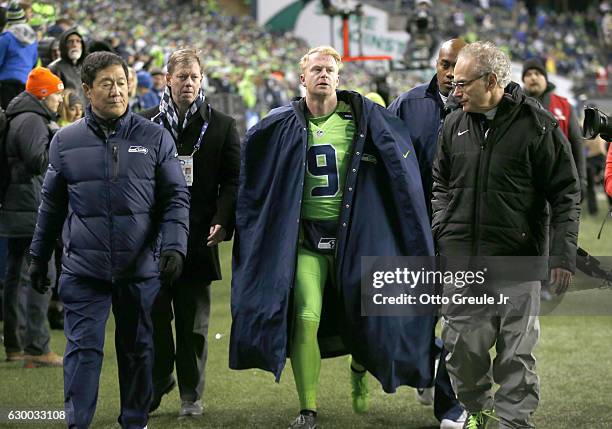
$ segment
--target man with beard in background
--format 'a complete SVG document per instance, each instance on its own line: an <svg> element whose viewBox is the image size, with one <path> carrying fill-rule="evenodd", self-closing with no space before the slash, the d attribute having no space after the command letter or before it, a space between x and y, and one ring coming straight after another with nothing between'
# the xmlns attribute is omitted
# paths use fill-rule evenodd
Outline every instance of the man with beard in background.
<svg viewBox="0 0 612 429"><path fill-rule="evenodd" d="M81 65L87 54L85 50L85 45L82 37L79 33L76 28L72 28L61 34L59 41L59 46L61 55L60 58L49 64L49 69L56 75L60 77L66 88L73 89L84 103L85 99L83 92L81 77Z"/></svg>

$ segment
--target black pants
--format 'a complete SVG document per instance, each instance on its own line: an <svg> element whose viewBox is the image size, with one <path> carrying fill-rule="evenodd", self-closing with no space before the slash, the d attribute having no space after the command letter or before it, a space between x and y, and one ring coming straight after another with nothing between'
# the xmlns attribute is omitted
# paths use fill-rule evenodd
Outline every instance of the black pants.
<svg viewBox="0 0 612 429"><path fill-rule="evenodd" d="M208 343L207 339L211 304L210 293L210 284L203 285L193 281L179 281L171 286L163 287L156 299L152 315L153 319L155 356L153 371L153 380L155 389L160 389L165 386L172 375L175 362L176 366L179 390L181 400L194 402L202 398L205 382L205 368L208 350ZM174 342L171 322L174 314L175 319L176 341L176 349Z"/></svg>
<svg viewBox="0 0 612 429"><path fill-rule="evenodd" d="M25 84L19 81L15 80L6 80L4 81L0 81L0 105L4 111L12 99L25 90Z"/></svg>

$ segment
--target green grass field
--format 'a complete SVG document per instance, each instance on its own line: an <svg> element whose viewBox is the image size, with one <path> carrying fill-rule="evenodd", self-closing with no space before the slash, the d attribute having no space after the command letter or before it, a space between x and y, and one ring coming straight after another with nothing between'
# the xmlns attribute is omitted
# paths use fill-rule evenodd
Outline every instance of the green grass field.
<svg viewBox="0 0 612 429"><path fill-rule="evenodd" d="M535 418L537 427L545 429L612 428L612 316L547 316L541 318L542 331L541 340L536 352L541 383L541 403ZM280 384L276 384L272 375L258 370L234 371L228 369L228 352L230 325L230 268L231 247L226 242L221 250L225 279L213 285L213 307L209 334L210 344L205 397L205 415L202 419L186 421L176 420L180 400L176 389L165 397L159 410L150 417L149 428L285 428L299 410L289 362ZM350 392L346 357L323 361L319 399L319 423L322 428L438 428L431 407L424 407L417 403L412 389L405 387L393 395L384 394L374 379L370 379L373 396L370 410L364 417L353 414L350 403ZM22 369L18 363L6 363L3 347L0 351L0 410L61 410L63 406L63 383L61 368ZM108 323L105 352L97 410L92 428L116 428L119 405L117 370L113 339L114 325L112 316ZM594 255L612 255L612 219L607 226L602 240L594 240L602 218L584 217L581 227L580 243ZM20 428L37 427L43 428L64 427L59 423L9 423L0 421L0 427ZM53 330L52 350L62 353L66 341L61 332ZM602 301L612 302L612 291L595 291Z"/></svg>

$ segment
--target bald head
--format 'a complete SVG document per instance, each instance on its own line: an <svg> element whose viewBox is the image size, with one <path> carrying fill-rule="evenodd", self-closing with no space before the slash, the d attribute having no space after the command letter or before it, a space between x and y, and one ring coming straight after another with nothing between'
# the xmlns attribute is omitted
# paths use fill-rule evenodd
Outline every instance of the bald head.
<svg viewBox="0 0 612 429"><path fill-rule="evenodd" d="M461 39L450 39L442 44L438 54L438 58L436 64L436 71L439 90L443 95L448 96L452 89L451 83L453 79L454 69L459 51L466 45L466 42Z"/></svg>

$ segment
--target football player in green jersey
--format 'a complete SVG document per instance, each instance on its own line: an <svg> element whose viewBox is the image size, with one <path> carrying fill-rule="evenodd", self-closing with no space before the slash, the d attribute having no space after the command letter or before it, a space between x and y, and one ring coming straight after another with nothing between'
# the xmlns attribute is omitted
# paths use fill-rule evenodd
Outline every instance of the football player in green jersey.
<svg viewBox="0 0 612 429"><path fill-rule="evenodd" d="M317 336L321 315L324 288L328 276L333 273L335 236L344 186L355 130L355 125L349 105L337 99L336 91L339 81L340 55L332 48L323 47L310 50L301 60L301 83L306 89L306 99L308 126L307 164L302 202L302 227L298 249L294 294L294 327L290 353L293 372L300 403L300 414L290 428L312 428L316 426L317 392L321 358ZM355 412L365 412L368 406L368 388L365 368L352 359L351 368L353 408Z"/></svg>
<svg viewBox="0 0 612 429"><path fill-rule="evenodd" d="M273 110L247 133L242 150L241 173L237 204L232 285L232 331L230 339L230 367L234 369L260 368L274 373L278 381L290 357L300 404L300 413L289 429L313 429L317 427L317 392L321 359L351 353L350 375L353 411L364 412L368 407L367 371L379 381L385 393L393 393L401 385L422 386L431 385L431 346L434 317L379 317L362 313L362 258L370 255L393 256L433 256L433 242L422 189L418 163L407 130L400 120L382 107L353 91L337 90L341 57L333 48L324 46L311 49L300 61L301 82L305 89L305 97Z"/></svg>

